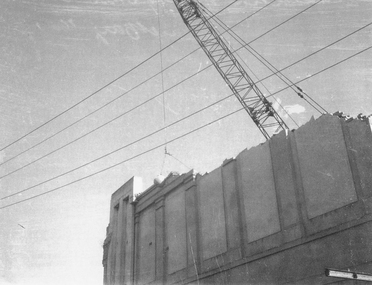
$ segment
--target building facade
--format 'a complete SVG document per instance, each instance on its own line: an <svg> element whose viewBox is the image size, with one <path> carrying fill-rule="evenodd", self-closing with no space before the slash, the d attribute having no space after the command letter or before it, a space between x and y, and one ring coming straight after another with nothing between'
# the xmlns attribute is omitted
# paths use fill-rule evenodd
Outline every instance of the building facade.
<svg viewBox="0 0 372 285"><path fill-rule="evenodd" d="M235 158L225 160L220 167L204 175L197 174L192 171L181 175L172 173L163 181L159 181L141 194L141 180L135 176L112 195L110 221L104 246L104 284L205 284L328 284L334 282L353 284L358 281L342 281L324 276L325 268L332 268L372 273L372 135L368 119L347 120L338 116L324 115L293 131L280 133L261 145L243 151Z"/></svg>

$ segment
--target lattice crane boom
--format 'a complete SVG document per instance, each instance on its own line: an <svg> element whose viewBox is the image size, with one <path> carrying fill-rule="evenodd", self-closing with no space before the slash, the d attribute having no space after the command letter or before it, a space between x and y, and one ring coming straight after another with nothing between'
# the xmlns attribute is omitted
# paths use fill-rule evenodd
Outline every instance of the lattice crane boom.
<svg viewBox="0 0 372 285"><path fill-rule="evenodd" d="M287 125L275 110L250 77L237 60L226 44L205 16L199 4L192 0L173 0L184 22L192 34L204 51L232 91L243 107L252 119L266 139L270 138L268 131L269 128L288 129Z"/></svg>

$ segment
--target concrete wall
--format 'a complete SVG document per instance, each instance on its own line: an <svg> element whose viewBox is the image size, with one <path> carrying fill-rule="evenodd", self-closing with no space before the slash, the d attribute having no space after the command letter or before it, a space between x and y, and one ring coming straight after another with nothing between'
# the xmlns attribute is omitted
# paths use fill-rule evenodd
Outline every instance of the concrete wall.
<svg viewBox="0 0 372 285"><path fill-rule="evenodd" d="M133 284L134 278L133 272L134 268L134 245L134 209L132 205L135 193L142 192L142 179L138 177L134 177L127 182L114 193L112 195L110 209L110 223L107 229L107 236L104 243L104 254L103 258L104 274L104 284Z"/></svg>
<svg viewBox="0 0 372 285"><path fill-rule="evenodd" d="M289 133L282 132L265 143L240 153L236 158L227 160L220 167L205 175L201 175L190 172L182 175L170 174L163 183L151 187L141 194L133 204L111 203L112 211L108 236L112 239L106 250L105 269L107 273L106 284L124 284L126 280L132 280L133 284L195 283L232 284L242 283L249 284L324 284L334 280L324 276L324 268L352 269L372 272L372 196L372 136L368 121L355 120L348 122L336 116L325 115ZM132 252L124 245L121 235L133 232ZM128 252L132 257L132 267L122 260L127 258Z"/></svg>

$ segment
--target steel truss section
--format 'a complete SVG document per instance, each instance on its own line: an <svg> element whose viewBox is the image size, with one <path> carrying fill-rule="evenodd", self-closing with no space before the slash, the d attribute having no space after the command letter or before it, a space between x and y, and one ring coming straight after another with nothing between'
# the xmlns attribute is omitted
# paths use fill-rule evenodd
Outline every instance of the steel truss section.
<svg viewBox="0 0 372 285"><path fill-rule="evenodd" d="M289 129L285 123L256 85L246 72L225 43L203 13L198 3L192 0L173 0L184 22L192 34L225 81L236 97L257 126L266 139L270 138L267 128L285 129Z"/></svg>

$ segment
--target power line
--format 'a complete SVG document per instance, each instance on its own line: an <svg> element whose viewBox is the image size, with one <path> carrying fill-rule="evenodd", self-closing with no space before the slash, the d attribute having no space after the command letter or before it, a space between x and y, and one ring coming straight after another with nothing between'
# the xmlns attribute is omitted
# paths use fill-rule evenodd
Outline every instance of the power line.
<svg viewBox="0 0 372 285"><path fill-rule="evenodd" d="M124 149L141 141L145 139L162 131L166 128L168 128L181 122L215 105L220 103L225 100L233 96L233 94L230 94L230 95L219 100L195 112L190 114L185 117L178 120L149 134L134 141L106 154L86 163L64 173L56 176L47 180L29 187L20 191L1 198L0 199L1 200L2 200L27 191L46 183L61 177L84 167L95 162L116 152L120 150Z"/></svg>
<svg viewBox="0 0 372 285"><path fill-rule="evenodd" d="M24 135L15 140L7 145L1 148L0 151L2 151L16 143L31 134L48 124L77 106L98 93L110 85L127 75L134 70L138 68L153 58L164 50L166 49L190 33L189 31L171 43L169 44L161 50L152 55L123 74L106 84L86 97L74 104L45 122L40 125L34 129L28 132ZM225 7L218 12L217 11L216 15L221 12L223 11L239 0L235 0Z"/></svg>
<svg viewBox="0 0 372 285"><path fill-rule="evenodd" d="M126 112L118 116L98 127L94 129L80 137L64 145L33 161L0 177L1 179L14 173L52 154L85 137L86 136L103 127L117 119L142 106L152 100L161 95L161 93L146 101ZM293 64L284 68L286 69L293 65L326 48L336 43L357 32L367 27L372 24L372 22L362 27L334 42L309 55ZM189 79L199 73L202 72L212 65L206 67L198 72L188 77L182 81L172 86L165 91L166 92L178 85ZM284 70L284 69L275 73L262 79L258 82L256 84ZM297 15L310 8L308 7L289 19L293 19ZM245 45L248 45L256 40L262 36L260 36ZM236 52L245 46L243 46L236 50ZM279 27L281 24L280 24L275 27ZM313 7L316 3L312 5ZM138 86L142 84L136 85ZM316 2L319 3L320 1ZM284 21L287 22L288 20ZM229 28L232 29L233 27ZM116 100L117 98L113 99ZM269 3L270 4L273 2Z"/></svg>
<svg viewBox="0 0 372 285"><path fill-rule="evenodd" d="M142 106L161 95L163 93L160 93L149 99L129 110L118 116L98 127L68 143L41 157L15 170L0 177L1 179L14 173L52 154L66 147L99 129L127 114ZM354 34L371 25L372 23L367 24L356 30L337 40L314 52L297 61L282 69L275 73L281 72L298 63L323 50L337 43ZM190 76L181 81L167 89L163 92L167 92L171 89L181 84L187 80L200 73L213 65L209 65ZM256 84L261 82L276 74L274 73L256 82ZM249 44L255 41L257 38L247 43ZM236 52L245 46L243 46L238 49L233 52Z"/></svg>
<svg viewBox="0 0 372 285"><path fill-rule="evenodd" d="M120 98L141 86L157 76L157 75L162 74L162 70L147 79L143 81L117 97L109 101L97 109L89 113L76 121L50 136L44 139L38 143L32 146L12 157L0 163L0 166L12 160L29 151L45 142L49 140L73 126L106 107ZM244 18L229 29L231 29L242 23L244 21L250 18L267 7L273 3L278 0L274 0L262 7L258 10ZM163 69L163 72L168 69L172 67L192 54L200 49L200 46L167 67ZM232 3L216 13L210 19L211 19L235 2ZM201 70L201 72L208 68L213 65L208 65L205 69ZM180 38L173 42L174 43L180 39ZM186 34L181 37L182 39ZM162 48L159 52L163 50Z"/></svg>
<svg viewBox="0 0 372 285"><path fill-rule="evenodd" d="M1 207L0 206L0 210L23 202L42 196L60 189L70 185L86 179L106 171L117 166L150 152L161 147L165 145L165 143L162 143L158 145L139 154L133 156L127 159L96 172L78 179L71 182L58 187L52 189L37 195L24 199L8 205ZM173 139L168 141L168 143L171 143L188 135L206 127L214 123L232 115L244 109L242 108L239 109L234 111L228 114L199 127Z"/></svg>
<svg viewBox="0 0 372 285"><path fill-rule="evenodd" d="M153 97L138 105L128 111L125 112L103 124L83 135L58 148L32 161L8 173L4 175L0 176L0 180L29 166L42 159L66 147L70 145L103 127L123 116L131 112L149 102L157 97L174 88L189 79L193 77L202 72L211 66L212 65L209 65L190 76L181 81ZM254 42L256 40L262 36L259 36L259 37L251 41L250 43ZM6 160L8 161L1 163L3 164L11 160L12 159ZM111 102L117 99L118 97L114 99ZM110 103L108 103L103 106L106 106ZM97 108L94 112L98 111L98 109ZM89 114L85 116L86 118ZM101 109L104 107L100 107L102 108L98 108ZM83 118L79 120L81 121ZM267 7L268 5L264 6ZM225 8L228 7L227 5ZM249 17L252 16L251 14ZM142 83L138 84L141 85ZM59 133L62 132L61 130ZM263 9L262 7L261 10ZM275 29L270 29L273 30ZM74 124L77 122L73 123ZM18 156L20 155L19 153Z"/></svg>
<svg viewBox="0 0 372 285"><path fill-rule="evenodd" d="M281 72L297 64L302 61L303 61L312 56L324 50L341 41L358 32L366 28L371 25L372 25L372 22L371 22L367 24L342 37L335 41L334 41L327 45L317 50L298 60L285 67L278 71L279 72ZM261 79L257 82L255 83L260 83L260 82L265 80L275 75L276 74L272 74L270 75L265 77Z"/></svg>
<svg viewBox="0 0 372 285"><path fill-rule="evenodd" d="M61 186L31 197L5 206L0 208L1 209L9 207L13 205L18 204L49 193L65 187L93 176L103 172L119 165L142 155L158 148L165 145L163 143L159 145L146 151L136 155L130 158L125 160L81 178L68 183ZM135 141L112 152L76 168L52 178L35 185L22 190L7 196L0 198L2 200L16 195L27 191L31 189L56 179L74 171L94 162L115 152L138 142L158 132L163 131L160 129L140 139ZM307 80L354 57L372 48L372 46L370 46L350 56L327 67L305 78L294 83L297 84ZM195 129L171 140L167 142L170 143L201 129L227 117L241 110L241 108L209 123ZM177 123L205 109L210 107L210 105L184 118L169 125L168 127ZM273 93L271 96L275 95L289 88L290 87L285 87ZM234 95L232 94L212 104L213 105L218 103Z"/></svg>
<svg viewBox="0 0 372 285"><path fill-rule="evenodd" d="M346 58L331 65L305 78L294 83L295 84L297 84L309 79L319 74L336 66L366 51L372 48L372 46L370 46L366 48ZM280 92L284 90L289 88L290 87L286 87L282 89L281 88ZM269 97L279 92L276 92L274 93L267 97Z"/></svg>
<svg viewBox="0 0 372 285"><path fill-rule="evenodd" d="M165 92L167 92L172 89L176 87L186 81L195 76L206 69L207 68L205 68L191 75L165 90L164 92L161 92L145 101L129 110L119 115L99 126L79 137L44 155L18 168L4 175L0 176L0 180L29 166L42 159L78 141L96 131L102 128L123 116L135 110L153 100L161 95Z"/></svg>

